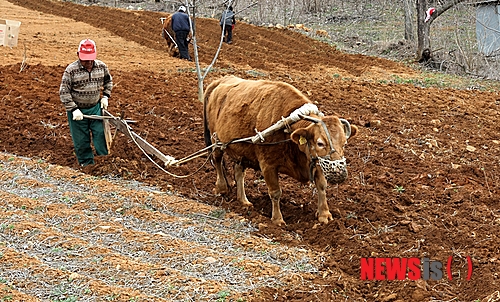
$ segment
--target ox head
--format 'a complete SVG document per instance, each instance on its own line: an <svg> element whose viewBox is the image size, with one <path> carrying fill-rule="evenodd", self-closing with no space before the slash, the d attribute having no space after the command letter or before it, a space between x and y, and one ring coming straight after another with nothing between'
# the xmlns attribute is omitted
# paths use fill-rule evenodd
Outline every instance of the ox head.
<svg viewBox="0 0 500 302"><path fill-rule="evenodd" d="M292 141L298 145L300 151L306 154L310 159L310 174L311 182L313 179L313 168L318 164L328 182L333 183L339 183L343 181L347 178L347 170L346 161L344 155L344 148L349 138L355 136L357 132L357 127L350 124L347 120L339 118L335 116L328 116L320 118L305 116L300 117L313 123L308 126L295 130L291 135Z"/></svg>

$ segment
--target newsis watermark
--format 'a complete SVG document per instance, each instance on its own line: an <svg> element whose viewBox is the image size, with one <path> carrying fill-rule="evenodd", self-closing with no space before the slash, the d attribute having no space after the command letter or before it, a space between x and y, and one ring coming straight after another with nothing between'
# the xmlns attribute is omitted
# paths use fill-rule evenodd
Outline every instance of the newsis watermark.
<svg viewBox="0 0 500 302"><path fill-rule="evenodd" d="M361 280L407 280L405 279L414 280L422 279L425 280L440 280L444 277L445 271L449 280L453 280L452 273L452 263L453 257L449 256L445 265L440 261L427 258L422 258L422 259L414 257L410 258L385 258L381 257L361 258L360 263L360 276ZM467 273L466 280L470 280L473 272L473 264L470 256L467 256Z"/></svg>

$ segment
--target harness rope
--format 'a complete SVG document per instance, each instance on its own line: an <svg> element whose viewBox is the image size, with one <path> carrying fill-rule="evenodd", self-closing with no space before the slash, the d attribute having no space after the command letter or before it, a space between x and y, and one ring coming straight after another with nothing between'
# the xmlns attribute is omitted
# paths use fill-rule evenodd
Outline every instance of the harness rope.
<svg viewBox="0 0 500 302"><path fill-rule="evenodd" d="M323 115L314 104L306 104L292 112L287 118L282 117L281 120L270 127L260 132L256 128L255 130L257 134L253 136L245 138L234 139L227 143L217 142L181 159L177 160L170 156L166 157L170 160L164 164L170 166L178 166L191 160L202 156L209 155L202 165L195 171L187 175L177 175L166 170L153 160L135 139L130 127L125 119L121 121L126 125L126 128L129 136L135 144L141 151L158 169L171 176L177 178L185 178L190 177L200 171L207 163L210 159L210 155L214 152L214 147L218 147L224 150L229 144L240 143L250 143L260 145L274 145L284 143L292 139L288 139L276 142L264 143L265 137L275 132L284 128L287 130L291 129L291 125L302 119L316 123L321 122L327 135L331 149L330 154L335 151L328 131L325 124L319 119L309 117L309 114L313 113L323 117ZM84 116L84 117L96 119L116 119L116 117L92 116ZM315 164L317 159L312 158L312 164ZM312 173L312 166L310 171Z"/></svg>
<svg viewBox="0 0 500 302"><path fill-rule="evenodd" d="M261 132L255 129L256 135L250 137L234 139L226 143L217 142L179 160L173 160L167 163L168 166L178 165L189 161L192 159L208 154L208 150L214 147L218 147L224 150L229 144L240 143L249 143L261 145L273 145L283 143L289 141L290 139L277 142L268 143L264 143L265 137L283 128L290 129L291 125L300 120L313 113L320 116L324 116L318 109L316 105L308 103L295 110L286 118L282 117L281 120ZM325 130L329 139L330 146L333 148L329 134L325 127ZM321 121L316 119L313 122Z"/></svg>

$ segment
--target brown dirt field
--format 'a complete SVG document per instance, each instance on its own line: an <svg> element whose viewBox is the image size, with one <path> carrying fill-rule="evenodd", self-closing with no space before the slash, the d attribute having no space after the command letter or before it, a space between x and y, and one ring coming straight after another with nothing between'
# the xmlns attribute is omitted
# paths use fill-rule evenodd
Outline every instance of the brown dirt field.
<svg viewBox="0 0 500 302"><path fill-rule="evenodd" d="M270 202L261 174L249 170L246 181L247 195L255 208L247 211L234 202L235 193L227 200L213 194L215 171L209 164L188 178L175 178L161 171L130 141L118 132L110 155L97 158L96 166L78 168L65 115L57 93L64 68L75 59L79 40L89 37L96 41L100 59L109 65L115 84L108 111L136 121L132 129L165 154L180 158L203 148L202 104L197 101L197 81L194 63L168 57L165 44L160 35L162 13L123 10L46 0L0 0L2 18L22 21L18 47L1 47L0 86L0 144L2 151L0 166L0 301L448 301L498 301L500 256L499 153L500 135L499 115L500 97L497 91L417 87L411 84L395 84L394 79L416 79L421 75L402 64L369 56L347 54L290 30L267 29L240 23L234 31L234 45L223 45L220 57L204 83L231 73L244 78L271 79L290 83L308 95L325 114L337 113L359 127L361 132L346 146L349 174L347 182L329 187L327 192L334 221L324 226L315 220L316 196L311 187L281 176L283 195L281 207L287 226L279 229L270 223ZM360 279L360 262L362 257L425 257L445 263L451 255L452 281L445 271L441 280L366 281ZM209 65L219 43L219 27L215 19L198 19L197 23L200 63L203 68ZM204 164L204 157L168 171L186 176ZM466 280L468 255L474 268L471 280ZM24 55L27 66L20 72Z"/></svg>

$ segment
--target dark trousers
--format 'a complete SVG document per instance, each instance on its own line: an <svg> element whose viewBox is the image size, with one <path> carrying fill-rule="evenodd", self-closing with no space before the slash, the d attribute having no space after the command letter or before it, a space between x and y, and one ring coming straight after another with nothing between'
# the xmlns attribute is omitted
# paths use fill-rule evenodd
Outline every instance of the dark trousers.
<svg viewBox="0 0 500 302"><path fill-rule="evenodd" d="M67 112L69 126L78 162L82 165L94 164L94 156L91 144L92 141L97 155L107 155L108 153L104 132L103 121L85 118L80 121L74 121L73 118L72 112ZM94 107L86 109L80 109L84 115L102 115L99 101Z"/></svg>
<svg viewBox="0 0 500 302"><path fill-rule="evenodd" d="M225 25L224 32L225 42L229 43L230 42L232 41L232 25ZM222 29L222 26L221 27Z"/></svg>
<svg viewBox="0 0 500 302"><path fill-rule="evenodd" d="M182 59L187 59L189 60L190 58L188 50L188 43L187 39L189 32L190 31L176 31L175 33L176 37L176 41L179 51L181 60Z"/></svg>

